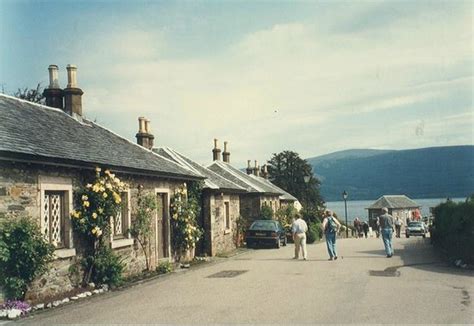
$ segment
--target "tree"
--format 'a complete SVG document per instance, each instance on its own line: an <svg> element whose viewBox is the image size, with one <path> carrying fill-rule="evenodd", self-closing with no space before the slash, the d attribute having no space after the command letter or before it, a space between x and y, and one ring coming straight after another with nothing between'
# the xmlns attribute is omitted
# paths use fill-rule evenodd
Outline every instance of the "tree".
<svg viewBox="0 0 474 326"><path fill-rule="evenodd" d="M306 207L312 207L317 208L323 206L324 202L320 194L320 182L313 174L311 165L305 160L300 158L298 153L291 151L284 151L275 155L268 161L269 165L269 171L270 181L294 196ZM307 183L306 183L304 179L305 175L311 177Z"/></svg>
<svg viewBox="0 0 474 326"><path fill-rule="evenodd" d="M23 89L19 89L12 95L14 96L21 99L36 103L43 104L44 104L44 101L43 88L40 83L38 83L36 89L30 89L26 87Z"/></svg>

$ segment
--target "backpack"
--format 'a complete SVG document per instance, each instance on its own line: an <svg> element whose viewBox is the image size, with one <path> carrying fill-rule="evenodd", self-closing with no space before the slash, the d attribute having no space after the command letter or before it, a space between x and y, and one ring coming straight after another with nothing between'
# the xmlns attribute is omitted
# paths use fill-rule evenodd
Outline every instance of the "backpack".
<svg viewBox="0 0 474 326"><path fill-rule="evenodd" d="M336 222L335 222L333 217L329 216L331 217L328 217L328 221L326 227L326 232L331 233L332 233L336 232L337 228L337 226Z"/></svg>

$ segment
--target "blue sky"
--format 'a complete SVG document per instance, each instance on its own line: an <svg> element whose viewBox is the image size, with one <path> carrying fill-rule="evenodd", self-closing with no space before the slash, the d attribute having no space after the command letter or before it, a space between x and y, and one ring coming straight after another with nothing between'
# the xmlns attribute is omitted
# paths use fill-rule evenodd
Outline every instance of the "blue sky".
<svg viewBox="0 0 474 326"><path fill-rule="evenodd" d="M86 116L132 140L138 128L138 116L150 118L157 145L172 147L201 163L210 162L213 138L229 142L232 162L243 167L247 159L266 161L274 153L289 149L309 157L352 148L404 149L437 146L473 144L473 4L469 1L391 1L290 2L278 1L185 1L181 2L137 1L0 1L0 38L3 45L0 54L0 83L5 93L13 93L17 88L48 83L48 64L57 64L60 68L60 83L64 87L67 81L65 67L69 63L78 65L78 85L84 90L83 111Z"/></svg>

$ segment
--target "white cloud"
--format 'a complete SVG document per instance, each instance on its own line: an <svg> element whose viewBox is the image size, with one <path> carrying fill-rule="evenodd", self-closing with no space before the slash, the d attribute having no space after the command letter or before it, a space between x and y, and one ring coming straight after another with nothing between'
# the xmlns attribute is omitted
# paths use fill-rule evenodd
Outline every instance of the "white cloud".
<svg viewBox="0 0 474 326"><path fill-rule="evenodd" d="M450 16L438 24L418 17L415 21L405 18L386 27L355 33L331 33L317 25L299 22L280 24L248 34L226 49L211 56L165 59L163 53L172 46L164 31L125 30L125 33L103 34L88 43L87 51L82 53L86 67L80 79L91 86L84 97L88 112L106 123L110 110L117 115L116 125L109 127L132 139L136 131L136 124L129 121L143 114L150 118L159 144L172 146L200 161L208 161L213 137L230 140L233 161L242 166L248 158L263 160L270 157L271 153L286 149L294 149L306 157L349 147L399 146L408 147L415 142L393 127L393 136L382 144L369 132L358 131L372 128L355 118L347 126L333 125L341 119L362 113L388 111L409 106L414 108L443 94L447 96L460 85L472 84L472 76L465 77L461 82L450 80L466 73L465 69L472 61L472 34L470 13L460 17ZM333 138L334 130L357 135L343 140ZM434 124L433 117L427 116L425 120L427 130Z"/></svg>

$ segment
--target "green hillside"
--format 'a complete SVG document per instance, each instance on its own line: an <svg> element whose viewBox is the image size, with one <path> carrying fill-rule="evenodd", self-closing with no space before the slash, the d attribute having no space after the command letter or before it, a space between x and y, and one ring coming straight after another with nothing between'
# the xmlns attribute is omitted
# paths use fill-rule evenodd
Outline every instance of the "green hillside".
<svg viewBox="0 0 474 326"><path fill-rule="evenodd" d="M408 150L391 151L369 150L349 150L307 159L316 174L322 181L321 191L325 201L340 200L342 191L347 190L351 195L351 199L355 200L374 199L386 194L405 194L412 198L464 197L474 193L474 146L453 146L449 147L438 147Z"/></svg>

